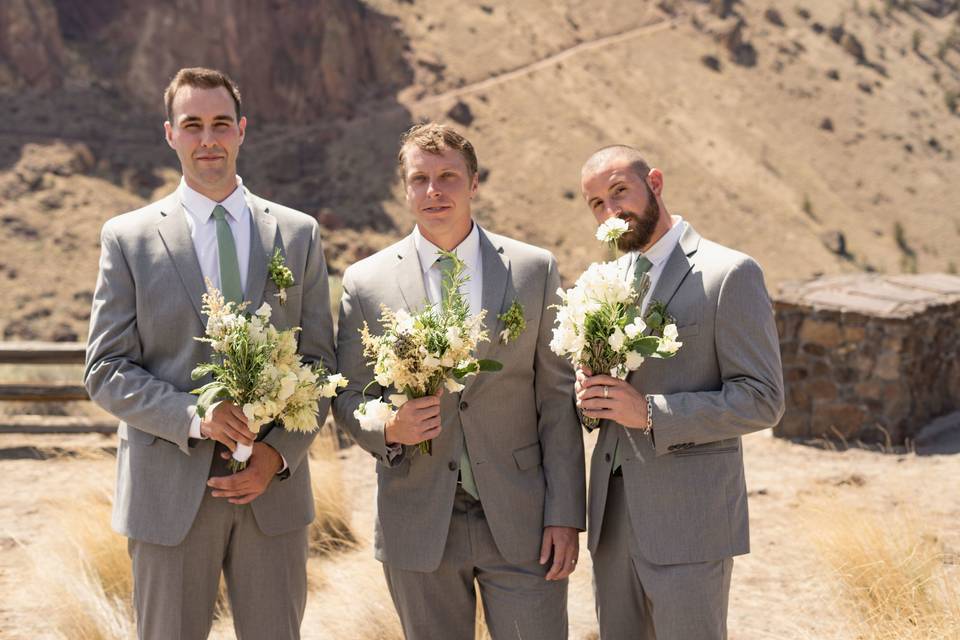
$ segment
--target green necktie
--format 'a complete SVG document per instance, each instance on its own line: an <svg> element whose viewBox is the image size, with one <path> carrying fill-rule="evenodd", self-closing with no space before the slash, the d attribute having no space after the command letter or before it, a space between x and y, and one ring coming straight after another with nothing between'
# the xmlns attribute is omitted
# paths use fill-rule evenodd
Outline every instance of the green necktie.
<svg viewBox="0 0 960 640"><path fill-rule="evenodd" d="M634 279L634 286L635 290L639 291L643 275L647 273L653 264L645 257L639 256L635 262ZM619 445L619 436L615 446L613 460L613 465L611 469L611 474L621 467L622 461L622 457ZM643 300L638 300L638 305L642 305Z"/></svg>
<svg viewBox="0 0 960 640"><path fill-rule="evenodd" d="M233 235L226 218L227 213L225 208L221 205L216 205L213 211L213 216L216 220L216 224L221 290L225 300L229 302L241 303L243 299L243 292L241 284L240 272L235 243Z"/></svg>
<svg viewBox="0 0 960 640"><path fill-rule="evenodd" d="M473 473L470 459L465 438L461 429L463 441L462 453L460 459L460 479L462 488L473 497L479 500L479 494ZM442 300L446 303L447 295L447 290L442 286L454 268L454 262L452 258L444 256L440 256L436 262L441 272L441 292Z"/></svg>

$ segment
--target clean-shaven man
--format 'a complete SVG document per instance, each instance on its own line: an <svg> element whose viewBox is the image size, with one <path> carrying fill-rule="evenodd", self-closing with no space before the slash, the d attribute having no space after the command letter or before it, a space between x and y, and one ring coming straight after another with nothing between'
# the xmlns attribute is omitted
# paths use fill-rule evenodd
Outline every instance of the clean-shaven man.
<svg viewBox="0 0 960 640"><path fill-rule="evenodd" d="M485 231L471 217L471 201L478 189L477 157L471 143L449 127L433 123L415 126L403 136L398 160L407 202L417 226L405 239L349 267L344 274L338 333L339 370L351 381L334 403L335 418L376 460L378 487L375 547L407 639L473 639L477 583L489 628L495 639L556 640L567 637L567 576L574 570L578 552L578 532L585 526L585 479L582 438L572 399L573 371L549 349L559 277L555 259L547 251ZM358 331L365 321L377 333L382 306L417 311L442 299L440 250L455 252L470 276L462 291L473 314L486 309L485 324L492 341L481 344L478 356L502 362L503 370L469 378L463 391L407 401L387 424L363 428L353 416L373 375L366 364ZM505 345L499 338L504 323L497 318L515 303L521 304L527 328ZM432 456L418 454L416 443L432 440ZM375 385L366 390L366 399L390 392Z"/></svg>
<svg viewBox="0 0 960 640"><path fill-rule="evenodd" d="M641 304L645 310L653 299L662 303L676 322L682 347L673 359L648 359L624 381L584 370L577 373L577 403L584 415L602 419L591 467L588 546L592 554L597 612L602 640L718 640L727 637L726 622L733 557L749 551L747 502L740 436L775 425L784 411L781 361L772 308L759 265L748 256L702 238L688 221L669 214L663 200L664 178L661 170L651 168L636 149L615 145L596 152L582 168L581 187L586 203L598 224L614 216L628 222L629 230L619 241L624 267L635 281L646 272L652 287Z"/></svg>
<svg viewBox="0 0 960 640"><path fill-rule="evenodd" d="M281 329L300 325L299 351L307 361L321 361L330 370L335 370L327 272L317 223L307 215L257 197L245 188L235 169L246 126L236 85L223 72L193 67L179 71L166 90L166 139L181 161L183 177L176 192L141 209L111 219L102 228L100 270L93 303L84 382L93 400L120 419L117 482L113 516L113 528L128 537L134 577L134 602L140 639L205 639L210 631L221 571L225 576L238 639L297 639L306 601L307 526L314 516L307 450L314 436L274 428L256 443L241 411L227 400L199 419L190 371L211 356L209 346L193 339L205 333L200 301L208 278L229 300L249 302L252 311L265 302L273 307L272 322ZM268 262L278 248L294 278L283 304L278 304L278 286L268 274ZM225 462L238 442L254 445L248 468L231 476ZM330 404L321 400L318 417L322 420Z"/></svg>

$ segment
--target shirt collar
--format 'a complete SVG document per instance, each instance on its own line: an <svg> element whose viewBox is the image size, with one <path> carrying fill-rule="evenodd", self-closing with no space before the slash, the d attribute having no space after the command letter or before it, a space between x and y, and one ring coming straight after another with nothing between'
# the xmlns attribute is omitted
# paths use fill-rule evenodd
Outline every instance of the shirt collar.
<svg viewBox="0 0 960 640"><path fill-rule="evenodd" d="M226 198L221 202L216 202L188 186L184 178L182 176L178 190L181 203L194 218L202 223L207 222L212 215L214 209L218 204L223 206L234 221L242 221L245 217L248 210L243 188L242 177L236 175L237 188Z"/></svg>
<svg viewBox="0 0 960 640"><path fill-rule="evenodd" d="M671 215L672 219L673 225L658 241L645 252L642 255L651 262L653 268L663 263L669 258L683 233L687 225L681 216Z"/></svg>
<svg viewBox="0 0 960 640"><path fill-rule="evenodd" d="M471 222L472 226L470 233L453 251L464 264L468 270L475 272L479 260L480 248L479 227L475 222ZM415 247L418 253L422 270L425 274L436 261L441 250L421 234L418 225L414 229L413 236Z"/></svg>

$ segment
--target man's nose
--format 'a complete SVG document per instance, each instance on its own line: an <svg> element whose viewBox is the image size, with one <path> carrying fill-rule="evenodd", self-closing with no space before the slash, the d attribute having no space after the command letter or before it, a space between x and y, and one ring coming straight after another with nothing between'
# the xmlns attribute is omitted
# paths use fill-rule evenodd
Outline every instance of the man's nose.
<svg viewBox="0 0 960 640"><path fill-rule="evenodd" d="M441 192L438 186L435 182L431 180L428 184L427 189L427 193L426 191L428 197L435 197L439 196Z"/></svg>
<svg viewBox="0 0 960 640"><path fill-rule="evenodd" d="M607 214L607 218L617 217L623 210L621 206L612 204L608 204L605 208L605 213Z"/></svg>
<svg viewBox="0 0 960 640"><path fill-rule="evenodd" d="M212 146L215 141L215 137L212 128L204 127L201 137L201 144L204 146Z"/></svg>

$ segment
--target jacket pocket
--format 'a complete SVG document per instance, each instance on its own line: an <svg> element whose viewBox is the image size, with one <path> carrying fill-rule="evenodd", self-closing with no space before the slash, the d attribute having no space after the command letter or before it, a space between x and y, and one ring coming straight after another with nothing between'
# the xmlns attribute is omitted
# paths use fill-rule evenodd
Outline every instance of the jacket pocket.
<svg viewBox="0 0 960 640"><path fill-rule="evenodd" d="M517 465L520 470L526 470L531 469L541 464L542 460L542 454L540 444L538 442L513 450L513 456Z"/></svg>
<svg viewBox="0 0 960 640"><path fill-rule="evenodd" d="M714 454L731 453L739 451L740 447L738 443L730 444L719 442L709 443L674 452L674 456L681 457Z"/></svg>

